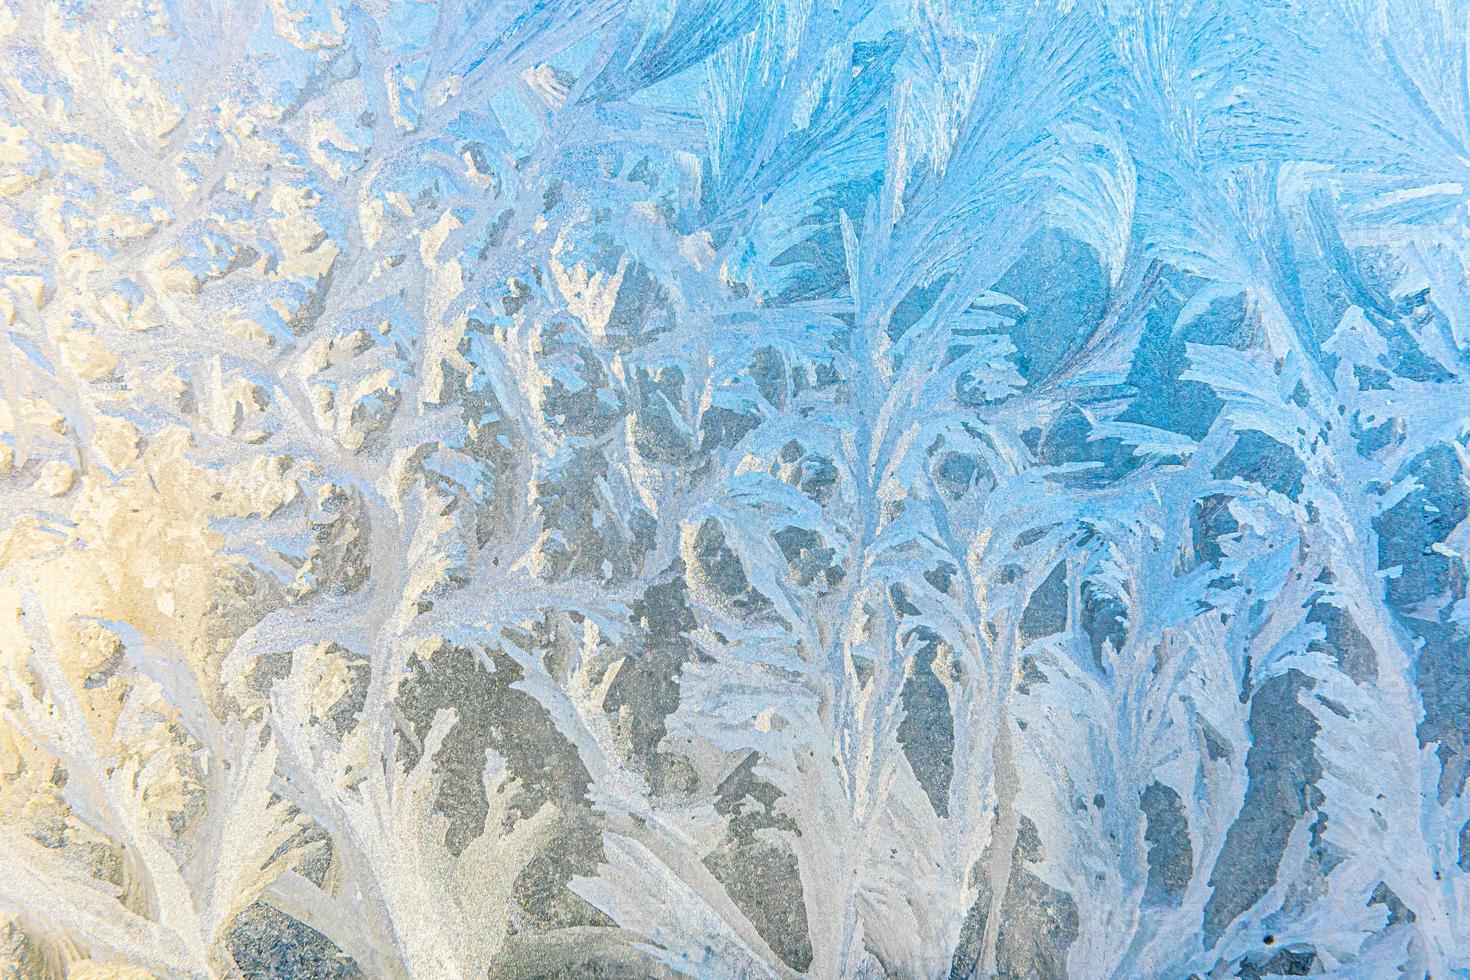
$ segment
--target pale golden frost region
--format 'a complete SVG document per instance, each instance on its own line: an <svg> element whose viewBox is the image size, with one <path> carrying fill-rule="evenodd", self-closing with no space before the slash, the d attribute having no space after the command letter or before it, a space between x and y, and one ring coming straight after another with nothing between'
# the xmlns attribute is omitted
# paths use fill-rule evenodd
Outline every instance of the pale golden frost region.
<svg viewBox="0 0 1470 980"><path fill-rule="evenodd" d="M267 978L1195 978L1470 976L1470 4L1450 0L0 0L0 980Z"/></svg>

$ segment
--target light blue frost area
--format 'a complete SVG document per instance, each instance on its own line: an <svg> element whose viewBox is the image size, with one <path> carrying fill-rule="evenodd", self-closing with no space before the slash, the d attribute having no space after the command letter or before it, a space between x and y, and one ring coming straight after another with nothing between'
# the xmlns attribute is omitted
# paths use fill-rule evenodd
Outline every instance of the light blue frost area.
<svg viewBox="0 0 1470 980"><path fill-rule="evenodd" d="M0 829L0 974L51 978L124 963L161 977L1233 978L1470 976L1470 3L1459 0L278 0L63 3L0 0L0 505L26 536L0 537L0 604L8 610L56 555L104 555L121 569L184 532L118 536L128 513L187 514L198 543L188 587L127 602L35 596L5 629ZM175 558L105 580L154 590Z"/></svg>

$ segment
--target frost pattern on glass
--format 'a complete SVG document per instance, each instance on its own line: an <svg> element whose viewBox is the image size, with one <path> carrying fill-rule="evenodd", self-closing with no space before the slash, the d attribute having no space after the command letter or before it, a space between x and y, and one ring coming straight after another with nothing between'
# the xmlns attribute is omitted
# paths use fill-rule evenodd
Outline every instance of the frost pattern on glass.
<svg viewBox="0 0 1470 980"><path fill-rule="evenodd" d="M1455 0L0 0L0 973L7 977L784 978L1470 977L1470 6Z"/></svg>

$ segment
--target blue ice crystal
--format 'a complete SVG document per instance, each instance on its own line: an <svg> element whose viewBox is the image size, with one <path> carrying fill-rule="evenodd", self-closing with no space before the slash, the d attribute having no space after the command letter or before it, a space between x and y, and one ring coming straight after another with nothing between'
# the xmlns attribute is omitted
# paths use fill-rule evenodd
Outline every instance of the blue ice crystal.
<svg viewBox="0 0 1470 980"><path fill-rule="evenodd" d="M29 977L1193 978L1470 976L1470 2L1449 0L0 0L0 974Z"/></svg>

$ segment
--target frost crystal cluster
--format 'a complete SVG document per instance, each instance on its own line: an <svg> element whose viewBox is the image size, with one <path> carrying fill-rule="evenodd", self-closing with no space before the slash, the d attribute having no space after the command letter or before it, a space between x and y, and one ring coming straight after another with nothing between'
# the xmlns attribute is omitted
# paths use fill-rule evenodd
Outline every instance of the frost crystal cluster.
<svg viewBox="0 0 1470 980"><path fill-rule="evenodd" d="M1470 3L1440 0L0 0L0 976L7 978L1057 978L1470 977Z"/></svg>

